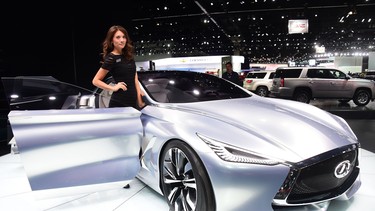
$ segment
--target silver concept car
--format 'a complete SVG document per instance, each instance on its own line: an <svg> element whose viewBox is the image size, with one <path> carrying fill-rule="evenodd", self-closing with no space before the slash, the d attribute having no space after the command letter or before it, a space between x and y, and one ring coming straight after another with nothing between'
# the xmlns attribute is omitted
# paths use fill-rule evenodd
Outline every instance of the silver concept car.
<svg viewBox="0 0 375 211"><path fill-rule="evenodd" d="M359 159L360 145L355 135L344 119L311 105L288 100L260 97L243 88L216 76L197 72L179 71L147 71L138 73L146 107L136 109L128 107L120 108L107 108L111 93L101 90L92 91L46 77L3 77L2 81L10 104L9 118L16 147L24 164L31 188L35 191L47 189L63 190L67 188L94 186L100 187L102 183L125 183L136 177L153 189L164 196L171 210L224 211L274 210L319 203L337 199L347 200L355 194L361 185Z"/></svg>

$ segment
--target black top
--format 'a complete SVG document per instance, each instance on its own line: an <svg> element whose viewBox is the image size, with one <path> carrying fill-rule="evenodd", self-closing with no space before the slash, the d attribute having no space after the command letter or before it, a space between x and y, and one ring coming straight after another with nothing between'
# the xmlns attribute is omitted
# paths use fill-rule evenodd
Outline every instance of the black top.
<svg viewBox="0 0 375 211"><path fill-rule="evenodd" d="M225 72L222 74L222 78L223 78L232 82L240 86L242 86L241 83L239 76L240 75L236 72L232 71L231 73Z"/></svg>
<svg viewBox="0 0 375 211"><path fill-rule="evenodd" d="M128 107L128 106L132 107L137 108L137 94L135 84L136 65L134 60L128 60L122 55L115 55L110 52L105 58L102 68L108 70L114 79L115 83L121 82L125 82L127 86L127 91L120 89L112 94L110 102L108 107Z"/></svg>

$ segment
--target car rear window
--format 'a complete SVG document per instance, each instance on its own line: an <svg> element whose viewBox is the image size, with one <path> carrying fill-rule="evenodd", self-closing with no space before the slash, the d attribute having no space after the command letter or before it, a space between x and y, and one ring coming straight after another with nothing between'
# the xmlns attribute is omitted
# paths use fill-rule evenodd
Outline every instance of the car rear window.
<svg viewBox="0 0 375 211"><path fill-rule="evenodd" d="M298 78L300 76L302 69L277 69L275 74L274 78Z"/></svg>
<svg viewBox="0 0 375 211"><path fill-rule="evenodd" d="M263 79L265 77L266 73L258 73L250 72L252 73L247 73L249 74L245 77L248 78L259 78Z"/></svg>

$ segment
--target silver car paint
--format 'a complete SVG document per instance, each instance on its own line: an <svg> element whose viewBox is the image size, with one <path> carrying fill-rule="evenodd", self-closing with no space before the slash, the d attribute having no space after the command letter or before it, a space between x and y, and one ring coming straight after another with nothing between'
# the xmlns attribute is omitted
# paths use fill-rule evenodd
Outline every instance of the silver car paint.
<svg viewBox="0 0 375 211"><path fill-rule="evenodd" d="M273 210L271 206L274 195L278 190L289 172L289 167L284 164L269 166L253 164L242 164L223 161L200 139L195 134L203 134L219 141L256 152L270 158L281 159L291 162L298 162L337 147L356 143L356 137L347 125L338 117L309 105L278 99L266 99L256 96L250 98L226 100L211 102L190 103L169 105L165 104L157 104L145 107L142 111L142 117L145 130L145 138L149 145L144 146L142 163L145 163L137 177L156 191L162 193L159 187L159 158L161 149L168 140L177 139L187 142L197 153L208 171L215 194L217 210ZM298 125L290 124L298 121ZM300 132L296 134L296 126ZM290 148L293 144L294 148Z"/></svg>
<svg viewBox="0 0 375 211"><path fill-rule="evenodd" d="M140 121L136 122L118 121L113 109L76 110L64 111L68 114L76 112L77 132L71 134L79 139L86 133L82 133L80 123L82 117L89 112L95 116L96 112L108 115L108 135L114 134L111 127L115 125L115 131L120 132L122 128L133 128L133 124L142 123L143 131L142 142L135 147L142 147L141 168L136 176L157 192L162 193L159 187L159 163L161 150L166 142L173 139L178 139L186 142L196 151L205 166L215 193L216 206L218 211L239 210L272 210L273 198L289 172L288 162L298 162L334 148L356 143L356 137L344 121L340 118L306 104L283 100L262 98L254 95L248 98L195 103L175 104L161 104L154 102L148 97L153 104L148 106L141 110ZM223 161L196 135L197 133L208 137L220 142L229 144L258 154L270 159L280 160L280 164L272 165L247 164ZM90 129L90 135L96 131L102 131L103 117L96 119L88 116L95 122L94 127L87 127L86 131ZM359 178L357 183L348 192L348 197L355 193L358 188ZM119 149L112 148L108 150L108 159L112 160L118 158L110 151ZM32 131L22 131L22 123L19 127L20 134L26 134L25 138L31 135ZM124 116L118 116L118 118L135 117L132 112ZM11 116L23 116L27 113L19 112ZM65 116L61 116L61 123L68 120ZM139 166L138 158L131 161ZM132 153L136 158L136 149L132 148ZM97 149L91 144L85 147ZM28 118L21 117L20 123ZM18 119L11 117L11 123ZM98 172L104 165L98 165ZM133 131L139 133L138 126ZM127 167L117 168L124 171ZM295 126L300 130L296 134ZM107 142L110 146L115 143ZM295 121L299 125L292 125ZM65 169L63 165L58 168ZM39 130L43 127L35 127ZM116 122L121 124L111 124ZM44 113L35 113L39 115Z"/></svg>
<svg viewBox="0 0 375 211"><path fill-rule="evenodd" d="M140 112L131 108L114 109L80 109L33 111L13 111L9 112L9 118L21 158L32 189L37 190L68 187L80 185L86 185L122 181L130 181L139 172L139 150L141 142L142 128L139 118Z"/></svg>

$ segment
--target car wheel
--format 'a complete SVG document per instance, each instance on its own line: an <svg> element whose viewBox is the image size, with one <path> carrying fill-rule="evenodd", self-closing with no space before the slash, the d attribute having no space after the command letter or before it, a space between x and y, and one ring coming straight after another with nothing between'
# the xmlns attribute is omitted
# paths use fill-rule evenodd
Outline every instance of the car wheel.
<svg viewBox="0 0 375 211"><path fill-rule="evenodd" d="M168 143L162 152L160 171L161 185L164 196L168 202L171 211L181 211L204 210L210 211L215 209L214 195L208 175L201 161L196 153L185 143L180 141L175 140Z"/></svg>
<svg viewBox="0 0 375 211"><path fill-rule="evenodd" d="M258 87L256 90L256 94L260 96L265 97L268 95L268 89L265 87Z"/></svg>
<svg viewBox="0 0 375 211"><path fill-rule="evenodd" d="M309 92L305 90L297 90L294 95L293 99L296 101L302 102L304 103L308 103L306 104L310 103L311 96Z"/></svg>
<svg viewBox="0 0 375 211"><path fill-rule="evenodd" d="M354 95L353 100L354 103L358 106L363 106L367 105L370 101L371 98L370 93L369 91L365 90L357 90Z"/></svg>

